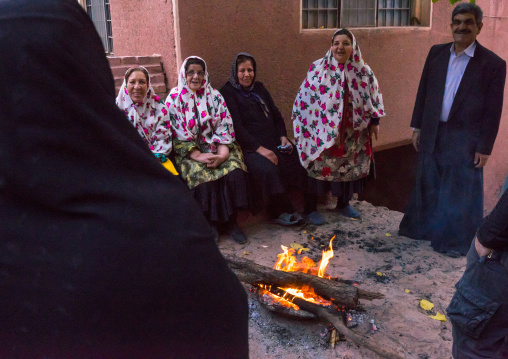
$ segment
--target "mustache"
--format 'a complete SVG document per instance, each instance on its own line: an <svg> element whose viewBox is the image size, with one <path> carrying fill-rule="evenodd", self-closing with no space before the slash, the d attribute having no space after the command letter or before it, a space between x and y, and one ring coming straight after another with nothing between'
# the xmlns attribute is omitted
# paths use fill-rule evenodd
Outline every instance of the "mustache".
<svg viewBox="0 0 508 359"><path fill-rule="evenodd" d="M468 34L472 32L469 30L456 30L455 33L460 34Z"/></svg>

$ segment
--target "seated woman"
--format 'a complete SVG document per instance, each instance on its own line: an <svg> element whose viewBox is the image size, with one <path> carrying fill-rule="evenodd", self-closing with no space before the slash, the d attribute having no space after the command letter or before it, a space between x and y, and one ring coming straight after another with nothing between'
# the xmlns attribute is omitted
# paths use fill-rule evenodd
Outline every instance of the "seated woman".
<svg viewBox="0 0 508 359"><path fill-rule="evenodd" d="M217 233L216 241L220 229L225 229L237 243L245 243L247 238L236 222L237 209L248 209L247 183L245 173L246 169L240 148L235 142L235 135L230 114L224 100L219 92L211 87L205 61L195 55L186 59L182 65L178 81L178 86L172 89L166 101L169 110L172 127L176 167L192 192L195 199L199 203L204 214Z"/></svg>
<svg viewBox="0 0 508 359"><path fill-rule="evenodd" d="M364 62L354 36L346 29L340 29L332 36L332 45L325 56L312 64L297 94L292 115L296 145L301 161L309 176L309 191L320 194L330 189L338 199L336 211L347 217L358 218L362 215L349 204L353 194L361 192L366 182L372 158L371 137L377 138L379 130L379 118L385 115L381 93L376 78L368 65Z"/></svg>
<svg viewBox="0 0 508 359"><path fill-rule="evenodd" d="M128 69L125 75L123 84L116 99L116 104L126 115L144 141L159 160L169 171L176 175L178 174L170 160L167 157L171 151L172 146L169 113L165 103L156 95L150 83L150 79L148 71L142 65Z"/></svg>
<svg viewBox="0 0 508 359"><path fill-rule="evenodd" d="M299 162L297 154L287 136L284 120L268 91L261 82L256 81L256 62L252 55L245 53L238 53L233 61L230 79L220 90L225 99L232 116L238 141L242 148L246 165L252 179L254 196L258 200L253 209L260 210L267 203L267 214L278 223L284 225L289 225L302 222L303 218L294 208L288 197L288 189L291 183L301 189L305 189L306 174ZM316 212L317 196L306 197L304 212L309 222L316 225L324 224L324 218Z"/></svg>

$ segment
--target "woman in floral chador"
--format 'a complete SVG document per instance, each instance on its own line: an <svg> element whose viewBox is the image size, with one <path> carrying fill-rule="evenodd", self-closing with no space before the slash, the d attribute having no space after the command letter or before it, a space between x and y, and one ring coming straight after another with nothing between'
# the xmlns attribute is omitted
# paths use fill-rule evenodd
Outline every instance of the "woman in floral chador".
<svg viewBox="0 0 508 359"><path fill-rule="evenodd" d="M171 151L172 147L169 114L168 110L163 100L155 94L151 85L148 71L143 66L137 66L128 69L125 75L123 84L116 99L116 103L119 108L123 110L129 120L136 129L141 137L161 163L171 172L176 175L178 175L172 163L167 157Z"/></svg>
<svg viewBox="0 0 508 359"><path fill-rule="evenodd" d="M173 144L175 155L176 167L187 184L218 236L219 227L224 227L236 243L245 243L247 238L235 221L238 208L247 209L248 205L247 185L242 153L235 141L235 135L231 117L222 95L210 85L205 62L196 55L186 59L182 65L178 81L178 86L172 89L166 101L170 114L174 139Z"/></svg>
<svg viewBox="0 0 508 359"><path fill-rule="evenodd" d="M358 45L354 36L346 29L340 29L332 36L332 45L325 56L312 64L300 88L294 104L292 117L296 144L302 165L306 168L309 178L309 191L320 194L330 189L338 199L336 211L348 217L358 218L362 215L348 203L354 194L362 191L369 173L372 157L371 137L378 138L379 128L379 118L385 116L382 97L376 78L368 65L364 62Z"/></svg>

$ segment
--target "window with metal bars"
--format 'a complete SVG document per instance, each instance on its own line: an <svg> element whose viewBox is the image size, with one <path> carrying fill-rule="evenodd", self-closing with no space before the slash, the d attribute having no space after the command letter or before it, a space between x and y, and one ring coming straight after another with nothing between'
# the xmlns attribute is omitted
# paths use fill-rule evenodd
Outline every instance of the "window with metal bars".
<svg viewBox="0 0 508 359"><path fill-rule="evenodd" d="M345 27L373 27L396 26L409 26L422 23L419 19L415 19L413 8L420 7L423 0L302 0L302 29L319 29Z"/></svg>
<svg viewBox="0 0 508 359"><path fill-rule="evenodd" d="M86 9L88 14L91 18L99 35L101 39L106 53L111 54L113 53L113 42L111 22L110 5L110 0L86 0Z"/></svg>

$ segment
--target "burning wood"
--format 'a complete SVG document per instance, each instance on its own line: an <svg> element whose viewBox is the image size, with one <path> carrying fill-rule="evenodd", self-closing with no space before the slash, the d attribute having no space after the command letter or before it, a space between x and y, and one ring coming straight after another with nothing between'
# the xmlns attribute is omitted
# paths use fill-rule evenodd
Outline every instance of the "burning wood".
<svg viewBox="0 0 508 359"><path fill-rule="evenodd" d="M358 344L363 346L375 352L384 358L391 359L401 359L405 357L394 351L385 348L351 331L346 325L338 309L356 309L360 298L369 300L384 298L384 294L364 291L354 286L332 280L331 276L326 275L326 269L329 259L333 257L332 239L328 250L324 252L317 271L312 260L305 257L299 264L296 260L293 249L282 246L284 252L280 254L274 269L259 265L246 259L230 255L225 256L229 266L242 282L251 284L291 303L288 307L295 306L331 323L341 334ZM333 340L333 346L337 340Z"/></svg>
<svg viewBox="0 0 508 359"><path fill-rule="evenodd" d="M384 298L384 294L365 291L353 286L338 281L323 278L318 276L319 272L324 276L327 263L333 255L333 251L330 244L330 249L323 258L328 257L326 260L321 259L319 270L310 265L312 261L307 258L298 263L293 255L294 251L283 246L284 253L279 254L279 260L276 265L281 270L273 269L259 265L244 258L240 258L232 255L225 256L229 266L235 273L242 282L248 283L254 285L265 285L273 287L299 289L305 288L306 293L311 292L307 289L311 288L316 295L335 304L340 308L351 309L356 309L358 305L359 299L371 300Z"/></svg>

